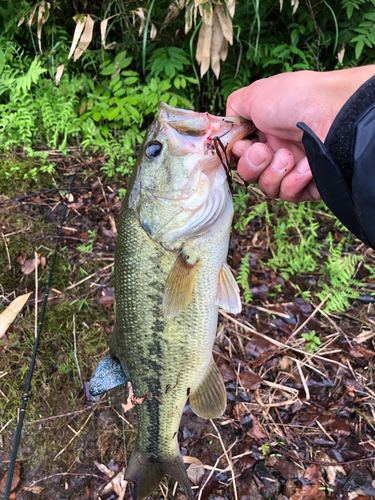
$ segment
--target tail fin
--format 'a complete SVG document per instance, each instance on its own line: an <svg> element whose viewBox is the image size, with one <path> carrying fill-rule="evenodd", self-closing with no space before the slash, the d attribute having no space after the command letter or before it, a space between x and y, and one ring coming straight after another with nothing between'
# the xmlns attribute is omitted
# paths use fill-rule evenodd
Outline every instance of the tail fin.
<svg viewBox="0 0 375 500"><path fill-rule="evenodd" d="M180 454L174 456L167 459L161 459L157 461L152 461L143 453L138 450L136 445L131 456L125 475L125 479L134 485L132 494L134 500L142 500L147 497L150 493L156 489L159 483L166 473L174 479L178 481L180 485L184 490L188 500L194 500L194 498L183 460Z"/></svg>

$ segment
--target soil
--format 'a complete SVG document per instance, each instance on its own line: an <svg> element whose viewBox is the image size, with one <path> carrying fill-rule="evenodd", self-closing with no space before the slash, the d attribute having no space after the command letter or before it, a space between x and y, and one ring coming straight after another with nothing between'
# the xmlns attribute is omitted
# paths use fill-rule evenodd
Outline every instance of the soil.
<svg viewBox="0 0 375 500"><path fill-rule="evenodd" d="M269 234L256 218L249 223L246 234L233 230L228 261L236 276L245 255L250 259L252 302L245 303L241 315L220 314L214 356L226 383L228 404L224 416L211 422L197 417L187 405L183 414L178 438L196 498L304 500L375 498L375 386L374 375L375 341L374 300L370 294L353 301L345 313L325 313L315 293L317 278L314 274L284 278L268 268ZM119 190L126 187L127 180L113 182L98 176L100 163L94 160L72 178L72 189L53 276L19 451L12 498L27 500L72 499L80 500L130 498L129 488L122 494L122 470L130 455L136 436L136 411L127 403L129 386L121 386L96 399L88 394L88 382L100 358L107 354L114 321L113 266L117 222L121 209ZM33 291L25 307L0 341L0 478L6 474L35 337L35 299L40 314L66 198L70 167L60 164L60 189L48 186L28 194L0 197L0 279L1 311L17 296ZM166 477L152 498L184 498L182 490ZM310 354L300 333L314 331L320 340L319 351ZM104 487L112 470L116 474L117 488ZM297 289L312 291L311 300L300 298ZM367 262L374 263L374 254L361 246ZM247 203L259 204L259 195L255 190ZM35 251L38 255L37 278L38 287L35 291ZM331 231L340 239L340 231L330 222ZM4 478L0 485L0 500L5 488ZM359 246L358 240L353 241L353 253ZM321 226L328 230L325 218Z"/></svg>

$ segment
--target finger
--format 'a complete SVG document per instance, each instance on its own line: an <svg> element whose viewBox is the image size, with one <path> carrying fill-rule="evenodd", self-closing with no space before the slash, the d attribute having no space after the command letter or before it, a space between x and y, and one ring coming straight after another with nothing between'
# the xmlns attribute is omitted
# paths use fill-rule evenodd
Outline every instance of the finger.
<svg viewBox="0 0 375 500"><path fill-rule="evenodd" d="M292 154L290 150L283 148L275 153L268 168L264 169L258 181L260 189L270 198L275 198L279 196L280 188L283 179L293 170L295 163L294 155Z"/></svg>
<svg viewBox="0 0 375 500"><path fill-rule="evenodd" d="M244 152L239 161L237 169L240 176L247 182L252 183L256 183L263 170L270 164L273 156L273 152L267 144L259 143L257 142Z"/></svg>
<svg viewBox="0 0 375 500"><path fill-rule="evenodd" d="M231 94L230 95L227 100L226 111L226 116L242 116L234 109L240 107L239 103L243 102L244 88L242 88L235 91ZM244 118L251 118L248 116L244 116Z"/></svg>
<svg viewBox="0 0 375 500"><path fill-rule="evenodd" d="M237 141L234 145L232 149L232 153L235 157L240 158L241 158L246 151L254 144L254 140L244 139L243 140Z"/></svg>
<svg viewBox="0 0 375 500"><path fill-rule="evenodd" d="M307 158L305 157L297 163L295 167L282 181L279 194L280 198L286 201L297 203L301 201L306 201L316 199L314 196L318 195L318 194L310 183L313 179L311 171ZM306 189L308 185L310 189ZM308 190L311 189L311 192Z"/></svg>

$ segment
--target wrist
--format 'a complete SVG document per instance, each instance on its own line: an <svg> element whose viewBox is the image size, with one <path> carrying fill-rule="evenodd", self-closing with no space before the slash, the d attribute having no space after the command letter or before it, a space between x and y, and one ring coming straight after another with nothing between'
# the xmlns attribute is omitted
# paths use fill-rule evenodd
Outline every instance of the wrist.
<svg viewBox="0 0 375 500"><path fill-rule="evenodd" d="M370 78L375 75L375 65L368 65L366 66L333 71L324 73L326 80L325 84L330 96L331 102L332 120L334 119L340 110L348 100L359 88L363 84Z"/></svg>

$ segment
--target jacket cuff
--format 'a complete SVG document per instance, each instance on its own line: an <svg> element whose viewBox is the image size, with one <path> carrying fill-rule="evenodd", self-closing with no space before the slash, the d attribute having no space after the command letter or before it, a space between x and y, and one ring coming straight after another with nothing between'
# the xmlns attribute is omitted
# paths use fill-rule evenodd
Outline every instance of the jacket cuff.
<svg viewBox="0 0 375 500"><path fill-rule="evenodd" d="M366 244L375 249L375 75L362 85L345 104L336 117L323 144L313 131L304 123L300 122L296 125L304 131L302 140L315 182L322 198L338 219L353 233Z"/></svg>

